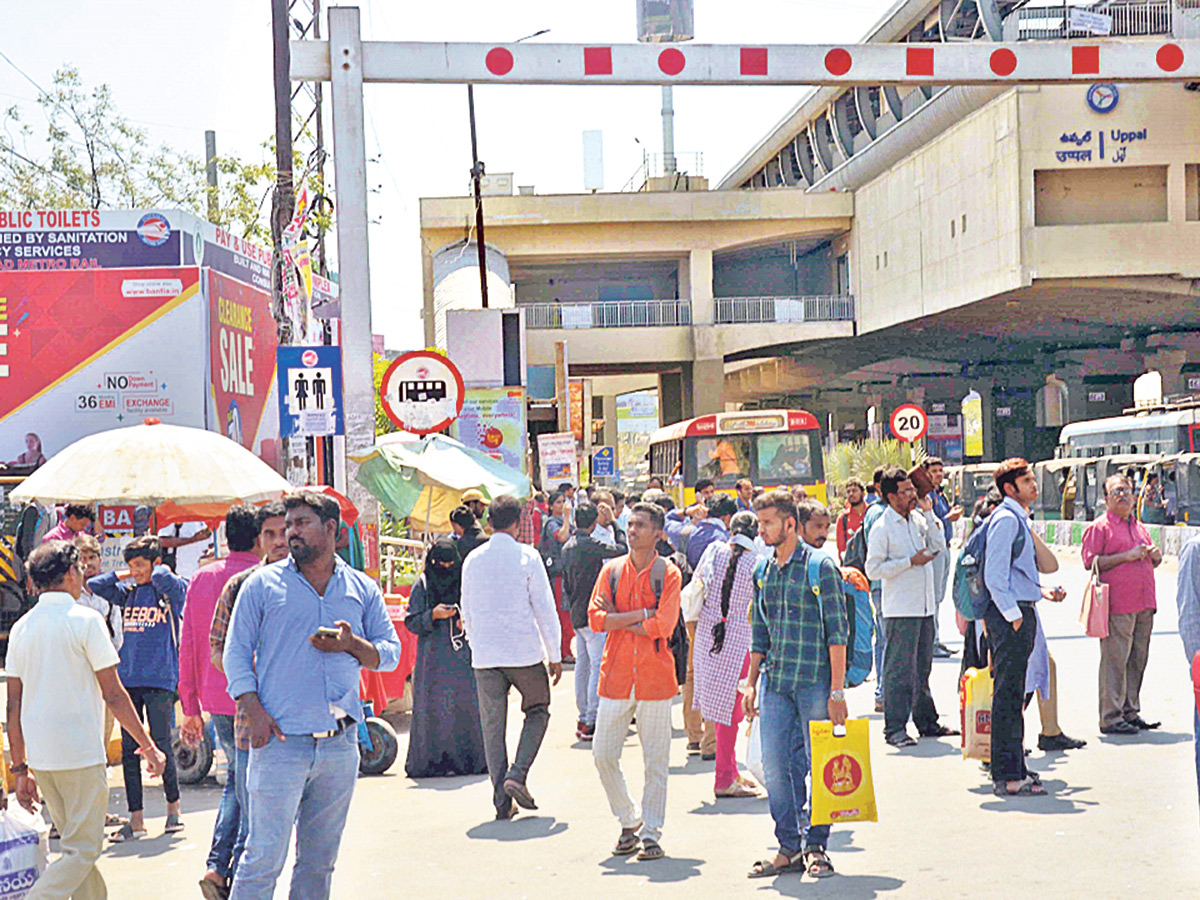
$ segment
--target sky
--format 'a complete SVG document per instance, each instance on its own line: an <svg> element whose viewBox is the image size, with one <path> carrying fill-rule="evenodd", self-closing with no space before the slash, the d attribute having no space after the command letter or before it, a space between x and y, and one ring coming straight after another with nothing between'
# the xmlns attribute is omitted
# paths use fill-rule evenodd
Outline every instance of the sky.
<svg viewBox="0 0 1200 900"><path fill-rule="evenodd" d="M87 85L108 83L119 111L148 132L153 145L164 143L203 156L205 129L216 130L218 152L258 158L274 124L269 0L40 0L36 3L7 3L0 13L0 50L35 83L46 87L64 62L78 67ZM368 165L373 332L383 334L388 349L415 349L423 343L419 316L422 296L418 198L467 194L471 162L465 87L455 85L368 85L365 92ZM620 191L642 162L643 152L661 153L661 93L659 87L515 86L486 85L475 88L479 154L489 172L513 172L515 185L535 185L538 193L583 192L582 131L602 130L606 191ZM361 0L364 40L508 42L547 28L551 31L535 40L568 43L635 42L635 0L592 2L553 0ZM714 186L808 91L797 87L690 87L675 88L675 148L683 163L702 153L702 172ZM696 41L706 43L814 43L858 40L894 4L892 0L695 0ZM19 105L37 122L36 88L21 74L0 58L0 104Z"/></svg>

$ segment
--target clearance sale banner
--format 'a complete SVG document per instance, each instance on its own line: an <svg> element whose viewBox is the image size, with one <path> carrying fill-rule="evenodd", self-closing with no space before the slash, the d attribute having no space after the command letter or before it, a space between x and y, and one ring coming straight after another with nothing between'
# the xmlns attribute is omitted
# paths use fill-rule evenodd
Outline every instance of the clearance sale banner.
<svg viewBox="0 0 1200 900"><path fill-rule="evenodd" d="M131 269L7 269L0 259L0 462L15 462L21 454L41 452L46 458L83 436L155 416L167 423L205 427L206 322L204 304L198 286L199 270L191 267L150 267Z"/></svg>
<svg viewBox="0 0 1200 900"><path fill-rule="evenodd" d="M271 312L271 299L268 292L234 279L212 269L205 269L205 281L208 297L211 398L214 405L210 426L273 463L278 435L278 411L274 393L277 338L276 324Z"/></svg>

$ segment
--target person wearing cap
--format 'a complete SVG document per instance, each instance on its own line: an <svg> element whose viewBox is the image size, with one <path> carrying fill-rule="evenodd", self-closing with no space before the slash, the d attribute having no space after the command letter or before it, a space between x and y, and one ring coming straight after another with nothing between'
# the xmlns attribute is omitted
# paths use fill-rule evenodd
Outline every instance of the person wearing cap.
<svg viewBox="0 0 1200 900"><path fill-rule="evenodd" d="M476 489L472 489L465 491L459 502L470 510L475 518L482 526L485 521L488 506L490 502L480 490Z"/></svg>
<svg viewBox="0 0 1200 900"><path fill-rule="evenodd" d="M482 532L470 507L466 505L460 505L451 512L449 517L453 532L454 539L457 543L461 559L465 560L469 553L488 540L488 536Z"/></svg>

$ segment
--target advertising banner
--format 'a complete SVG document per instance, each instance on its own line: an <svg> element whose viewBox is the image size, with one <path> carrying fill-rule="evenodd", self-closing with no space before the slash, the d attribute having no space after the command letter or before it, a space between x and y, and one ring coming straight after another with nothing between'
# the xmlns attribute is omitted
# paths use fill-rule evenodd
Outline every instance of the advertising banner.
<svg viewBox="0 0 1200 900"><path fill-rule="evenodd" d="M178 266L181 262L182 225L185 219L195 221L192 217L176 212L116 210L103 211L89 210L26 210L0 213L0 271L67 271L93 269L169 266Z"/></svg>
<svg viewBox="0 0 1200 900"><path fill-rule="evenodd" d="M276 324L271 312L271 294L209 269L205 272L209 311L211 393L215 406L215 419L209 426L253 451L260 450L260 429L274 383L277 340ZM277 436L273 433L264 436L272 441Z"/></svg>
<svg viewBox="0 0 1200 900"><path fill-rule="evenodd" d="M583 380L573 379L569 383L570 425L571 430L577 441L583 442L584 437L584 410L585 388Z"/></svg>
<svg viewBox="0 0 1200 900"><path fill-rule="evenodd" d="M520 472L526 472L527 429L525 391L519 387L467 388L463 408L451 427L451 435L469 448L478 450Z"/></svg>
<svg viewBox="0 0 1200 900"><path fill-rule="evenodd" d="M151 415L169 423L205 428L206 314L195 268L174 267L104 270L0 271L0 463L48 457L84 435L139 422Z"/></svg>
<svg viewBox="0 0 1200 900"><path fill-rule="evenodd" d="M658 395L656 389L617 395L617 445L618 465L622 478L631 483L637 476L640 468L649 469L645 459L649 449L649 437L659 426Z"/></svg>
<svg viewBox="0 0 1200 900"><path fill-rule="evenodd" d="M560 483L569 482L573 485L579 486L575 436L570 433L538 435L538 446L542 488L546 491L551 491Z"/></svg>
<svg viewBox="0 0 1200 900"><path fill-rule="evenodd" d="M978 458L984 455L982 397L977 391L971 390L964 398L961 405L963 441L963 454L965 458Z"/></svg>

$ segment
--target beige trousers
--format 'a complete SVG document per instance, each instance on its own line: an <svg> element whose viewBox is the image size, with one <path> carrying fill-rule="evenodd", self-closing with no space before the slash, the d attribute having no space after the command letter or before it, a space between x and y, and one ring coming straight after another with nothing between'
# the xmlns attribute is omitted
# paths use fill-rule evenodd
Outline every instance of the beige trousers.
<svg viewBox="0 0 1200 900"><path fill-rule="evenodd" d="M1140 689L1147 661L1154 614L1154 610L1145 610L1132 614L1109 615L1109 637L1100 641L1101 654L1099 672L1099 707L1101 728L1110 727L1135 718L1140 714Z"/></svg>
<svg viewBox="0 0 1200 900"><path fill-rule="evenodd" d="M696 622L684 623L689 639L687 674L682 696L684 726L688 743L699 743L702 754L716 754L716 734L714 724L703 719L699 710L693 708L694 686L694 651L696 628Z"/></svg>
<svg viewBox="0 0 1200 900"><path fill-rule="evenodd" d="M639 837L659 842L665 820L671 735L671 700L638 701L632 697L623 701L600 696L595 733L592 746L594 761L613 813L624 830L640 824ZM637 732L642 749L644 778L641 810L630 794L619 762L630 724L636 714Z"/></svg>
<svg viewBox="0 0 1200 900"><path fill-rule="evenodd" d="M1048 676L1049 690L1045 697L1038 691L1038 705L1041 724L1041 736L1052 737L1062 734L1058 719L1058 698L1055 660L1051 654L1049 658Z"/></svg>
<svg viewBox="0 0 1200 900"><path fill-rule="evenodd" d="M103 848L105 818L108 801L106 766L102 764L78 769L33 772L41 794L59 831L61 856L45 870L27 896L27 900L105 900L107 895L106 885L96 865Z"/></svg>

